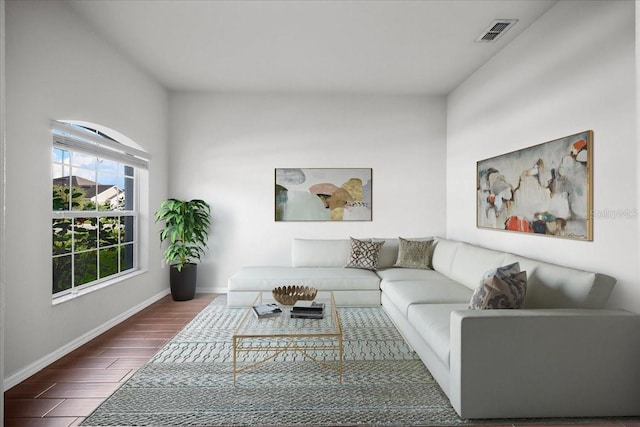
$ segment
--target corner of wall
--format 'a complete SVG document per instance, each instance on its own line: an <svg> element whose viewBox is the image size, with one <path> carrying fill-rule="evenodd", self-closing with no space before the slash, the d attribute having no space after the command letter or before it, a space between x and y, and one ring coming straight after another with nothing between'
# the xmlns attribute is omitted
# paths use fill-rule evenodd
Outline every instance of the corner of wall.
<svg viewBox="0 0 640 427"><path fill-rule="evenodd" d="M0 309L0 382L4 388L4 304L5 298L4 294L5 282L5 238L5 187L6 183L5 174L5 153L6 149L5 128L5 42L5 0L0 0L0 103L0 207ZM0 419L4 419L4 403L3 396L0 400Z"/></svg>
<svg viewBox="0 0 640 427"><path fill-rule="evenodd" d="M636 118L640 110L640 0L635 0L635 49L636 71L635 88L636 92L635 113ZM638 253L638 258L636 264L639 270L638 277L640 277L640 173L638 170L637 166L640 166L640 149L637 148L640 146L640 121L636 120L636 170L635 168L637 184L636 205L636 221L638 221L638 232L637 243L639 248ZM640 282L637 285L637 292L640 293ZM640 297L638 299L640 302Z"/></svg>

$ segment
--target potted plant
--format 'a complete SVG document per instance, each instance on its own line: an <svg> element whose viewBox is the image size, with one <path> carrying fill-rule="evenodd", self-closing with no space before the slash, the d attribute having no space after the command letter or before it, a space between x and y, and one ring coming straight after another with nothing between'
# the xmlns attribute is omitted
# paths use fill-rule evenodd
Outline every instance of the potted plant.
<svg viewBox="0 0 640 427"><path fill-rule="evenodd" d="M211 222L210 207L205 201L198 199L188 201L171 198L163 201L155 215L156 222L165 221L165 226L159 233L161 242L168 241L168 246L164 252L164 260L170 267L170 283L172 296L175 301L184 301L192 299L195 294L197 275L197 264L207 247L208 234Z"/></svg>

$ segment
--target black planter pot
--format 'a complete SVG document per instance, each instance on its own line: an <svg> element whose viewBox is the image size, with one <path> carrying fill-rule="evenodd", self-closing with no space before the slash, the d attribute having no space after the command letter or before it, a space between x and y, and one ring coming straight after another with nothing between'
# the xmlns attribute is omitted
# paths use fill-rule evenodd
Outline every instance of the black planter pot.
<svg viewBox="0 0 640 427"><path fill-rule="evenodd" d="M179 272L175 266L170 266L170 285L172 297L174 301L185 301L193 299L195 295L197 279L197 264L185 264Z"/></svg>

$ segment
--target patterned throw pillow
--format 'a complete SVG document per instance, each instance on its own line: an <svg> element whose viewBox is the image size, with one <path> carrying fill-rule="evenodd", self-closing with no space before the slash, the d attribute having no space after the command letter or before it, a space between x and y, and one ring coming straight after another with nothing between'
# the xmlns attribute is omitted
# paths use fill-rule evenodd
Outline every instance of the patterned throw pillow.
<svg viewBox="0 0 640 427"><path fill-rule="evenodd" d="M505 276L514 275L520 272L520 266L518 262L510 264L494 269L489 270L483 275L483 280L495 275Z"/></svg>
<svg viewBox="0 0 640 427"><path fill-rule="evenodd" d="M432 240L426 241L411 241L403 238L399 238L399 244L398 257L394 267L424 269L431 269L431 254Z"/></svg>
<svg viewBox="0 0 640 427"><path fill-rule="evenodd" d="M515 263L486 273L484 278L480 285L475 291L470 302L469 309L518 309L522 307L526 295L527 281L526 271L520 272L519 264Z"/></svg>
<svg viewBox="0 0 640 427"><path fill-rule="evenodd" d="M378 265L379 256L380 250L384 243L384 241L364 241L352 238L351 239L351 249L349 261L345 267L350 268L358 268L372 270L376 270Z"/></svg>

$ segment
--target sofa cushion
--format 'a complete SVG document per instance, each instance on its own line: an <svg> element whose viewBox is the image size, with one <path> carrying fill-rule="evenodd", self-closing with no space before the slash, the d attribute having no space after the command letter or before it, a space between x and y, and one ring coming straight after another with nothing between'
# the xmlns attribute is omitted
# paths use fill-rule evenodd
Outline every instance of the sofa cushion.
<svg viewBox="0 0 640 427"><path fill-rule="evenodd" d="M348 262L351 248L349 239L330 240L330 239L297 239L292 240L292 267L343 267Z"/></svg>
<svg viewBox="0 0 640 427"><path fill-rule="evenodd" d="M371 270L376 270L378 267L379 253L381 248L385 242L383 241L367 241L350 238L351 249L349 259L345 267L350 268L355 268Z"/></svg>
<svg viewBox="0 0 640 427"><path fill-rule="evenodd" d="M380 269L376 272L383 282L387 281L426 280L430 280L434 275L432 270L417 269L407 268L387 268L385 269Z"/></svg>
<svg viewBox="0 0 640 427"><path fill-rule="evenodd" d="M466 310L468 303L456 304L416 304L409 307L407 316L408 320L431 348L445 366L450 367L450 320L451 312L458 310Z"/></svg>
<svg viewBox="0 0 640 427"><path fill-rule="evenodd" d="M435 238L433 244L432 265L433 269L451 278L453 261L458 248L461 244L461 242L437 238Z"/></svg>
<svg viewBox="0 0 640 427"><path fill-rule="evenodd" d="M432 241L415 241L399 238L399 247L397 260L393 267L406 268L431 269L431 253Z"/></svg>
<svg viewBox="0 0 640 427"><path fill-rule="evenodd" d="M406 316L408 308L415 304L434 304L463 303L466 310L473 292L469 289L434 271L428 271L433 273L430 279L422 281L382 281L381 288L384 293L400 312Z"/></svg>
<svg viewBox="0 0 640 427"><path fill-rule="evenodd" d="M269 291L276 287L286 285L305 285L312 286L321 291L326 290L378 290L380 279L374 272L360 269L330 268L318 268L268 267L243 267L228 279L228 286L230 290L239 291Z"/></svg>
<svg viewBox="0 0 640 427"><path fill-rule="evenodd" d="M490 275L483 280L474 293L470 302L469 309L518 309L522 307L526 293L527 284L526 271L506 274L496 274Z"/></svg>
<svg viewBox="0 0 640 427"><path fill-rule="evenodd" d="M379 254L378 265L378 269L387 268L392 267L395 263L397 258L399 246L399 242L397 238L372 238L371 241L378 242L384 242L384 243L380 250Z"/></svg>
<svg viewBox="0 0 640 427"><path fill-rule="evenodd" d="M617 280L609 276L571 268L510 254L508 254L504 262L518 262L522 270L527 270L527 292L524 303L523 308L604 308Z"/></svg>
<svg viewBox="0 0 640 427"><path fill-rule="evenodd" d="M455 254L452 265L451 278L468 287L473 290L475 290L483 278L486 271L490 269L499 267L505 264L506 253L493 250L465 243L461 243Z"/></svg>

